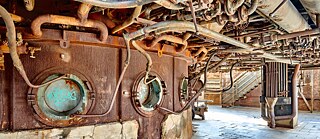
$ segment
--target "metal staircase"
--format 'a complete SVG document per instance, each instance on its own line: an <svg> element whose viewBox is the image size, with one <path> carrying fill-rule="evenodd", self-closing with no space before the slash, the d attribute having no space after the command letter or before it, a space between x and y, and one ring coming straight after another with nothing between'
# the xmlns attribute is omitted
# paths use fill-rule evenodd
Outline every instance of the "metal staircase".
<svg viewBox="0 0 320 139"><path fill-rule="evenodd" d="M212 105L216 104L220 105L221 103L221 92L212 92L212 90L220 90L221 88L221 83L222 85L221 78L221 74L220 72L217 72L213 73L208 73L207 80L206 91L205 89L204 95L204 99L208 100L212 100L214 102L209 102L208 104Z"/></svg>
<svg viewBox="0 0 320 139"><path fill-rule="evenodd" d="M245 72L239 76L234 81L233 87L229 90L224 92L222 92L222 106L225 107L230 107L234 105L234 102L238 100L242 97L243 97L252 90L256 88L260 83L261 85L261 71L256 71L254 72Z"/></svg>

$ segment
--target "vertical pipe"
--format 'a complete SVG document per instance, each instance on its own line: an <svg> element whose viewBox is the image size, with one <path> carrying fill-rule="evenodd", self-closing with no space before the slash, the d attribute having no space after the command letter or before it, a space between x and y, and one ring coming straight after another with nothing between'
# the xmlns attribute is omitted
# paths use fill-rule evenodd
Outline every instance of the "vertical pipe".
<svg viewBox="0 0 320 139"><path fill-rule="evenodd" d="M279 75L279 63L276 63L276 98L278 95L278 91L280 86L279 81L280 76Z"/></svg>
<svg viewBox="0 0 320 139"><path fill-rule="evenodd" d="M276 86L275 82L276 84L275 79L275 62L273 62L273 68L272 66L273 70L273 75L272 73L273 76L271 81L273 86L272 87L273 91L272 89L273 93L272 91L273 97L275 97L275 84Z"/></svg>
<svg viewBox="0 0 320 139"><path fill-rule="evenodd" d="M297 114L298 108L298 92L297 88L298 82L298 77L299 73L298 75L300 68L300 64L298 64L295 66L294 73L292 79L292 87L291 85L292 89L292 113L291 115L281 116L277 116L276 115L275 120L281 120L290 119L294 118Z"/></svg>
<svg viewBox="0 0 320 139"><path fill-rule="evenodd" d="M310 76L311 80L311 84L310 82L311 86L310 84L311 88L311 113L313 113L314 107L314 93L313 89L314 85L314 80L313 82L314 78L313 80L314 71L312 69L311 74L311 78Z"/></svg>
<svg viewBox="0 0 320 139"><path fill-rule="evenodd" d="M272 66L271 73L272 76L271 77L270 84L271 82L271 93L273 98L274 96L274 62L272 62Z"/></svg>
<svg viewBox="0 0 320 139"><path fill-rule="evenodd" d="M286 73L285 84L286 88L286 92L288 93L289 90L288 89L288 64L286 64L285 73ZM288 97L288 94L287 95L286 93L286 97Z"/></svg>
<svg viewBox="0 0 320 139"><path fill-rule="evenodd" d="M316 24L319 29L320 27L320 14L316 14Z"/></svg>
<svg viewBox="0 0 320 139"><path fill-rule="evenodd" d="M277 98L278 88L279 87L278 80L279 76L278 75L278 63L275 63L275 82L276 80L275 87L275 95Z"/></svg>
<svg viewBox="0 0 320 139"><path fill-rule="evenodd" d="M266 97L269 97L269 83L268 85L269 77L269 63L267 63L266 66L266 88L265 86L266 90Z"/></svg>
<svg viewBox="0 0 320 139"><path fill-rule="evenodd" d="M279 70L280 84L279 92L282 92L283 91L282 86L283 88L283 75L282 70L283 72L282 67L283 64L281 62L280 64L279 67L280 65Z"/></svg>

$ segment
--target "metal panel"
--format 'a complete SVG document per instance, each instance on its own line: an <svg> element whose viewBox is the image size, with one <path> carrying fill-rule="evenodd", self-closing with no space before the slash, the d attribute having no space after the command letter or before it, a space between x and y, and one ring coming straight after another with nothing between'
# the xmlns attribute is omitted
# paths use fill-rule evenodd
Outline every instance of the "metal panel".
<svg viewBox="0 0 320 139"><path fill-rule="evenodd" d="M183 107L183 106L180 101L180 90L179 90L182 78L184 77L182 76L188 76L188 65L186 60L178 58L174 58L174 74L173 83L174 89L173 87L174 93L173 91L174 99L174 110L177 111L181 110Z"/></svg>
<svg viewBox="0 0 320 139"><path fill-rule="evenodd" d="M160 138L161 132L161 123L164 117L164 113L155 110L152 117L145 117L139 114L135 109L131 100L131 96L130 96L134 82L139 75L140 74L145 71L146 67L146 60L144 56L137 51L132 50L130 64L127 70L128 71L124 77L121 88L122 95L120 104L121 108L121 119L125 121L134 119L138 120L140 126L139 131L139 138ZM167 108L173 111L173 80L172 82L173 76L173 57L171 56L163 55L162 57L158 57L156 53L149 53L153 61L152 71L156 73L166 82L167 86L167 90L168 94L164 96L162 106ZM122 52L122 60L124 59L126 54L126 50L122 48L121 54ZM122 93L126 91L128 93Z"/></svg>
<svg viewBox="0 0 320 139"><path fill-rule="evenodd" d="M8 119L9 121L8 112L8 94L9 93L5 92L6 88L6 82L5 78L8 76L5 76L5 72L4 71L0 71L0 123L1 121L0 126L0 130L3 130L8 128L9 124Z"/></svg>
<svg viewBox="0 0 320 139"><path fill-rule="evenodd" d="M61 67L61 72L71 72L76 71L80 73L90 80L91 80L93 87L96 91L95 101L95 105L90 113L91 114L100 114L107 110L111 101L111 96L115 87L117 76L118 78L118 65L119 50L115 48L99 47L95 47L84 45L73 45L71 44L69 48L63 48L59 46L59 43L50 42L35 42L30 44L36 47L41 47L41 51L35 55L35 60L26 55L21 56L22 63L26 63L25 68L30 79L34 79L40 73L53 67ZM27 97L28 87L20 76L16 70L14 70L13 79L14 84L12 88L13 92L12 121L12 129L15 130L41 128L49 128L34 118L32 110L27 104ZM119 110L117 106L119 106L117 100L113 109L106 117L92 118L84 118L78 125L92 124L106 122L116 121L119 119L118 112ZM64 59L61 58L61 54L65 55Z"/></svg>

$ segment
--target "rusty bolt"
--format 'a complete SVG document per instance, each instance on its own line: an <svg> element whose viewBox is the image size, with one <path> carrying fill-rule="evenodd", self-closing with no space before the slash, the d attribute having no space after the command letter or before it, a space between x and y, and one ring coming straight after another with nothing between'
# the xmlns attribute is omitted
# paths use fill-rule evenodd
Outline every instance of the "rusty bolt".
<svg viewBox="0 0 320 139"><path fill-rule="evenodd" d="M128 97L130 97L130 92L126 91L123 91L123 96Z"/></svg>
<svg viewBox="0 0 320 139"><path fill-rule="evenodd" d="M69 62L71 58L69 54L67 53L61 53L60 56L61 60L65 62Z"/></svg>
<svg viewBox="0 0 320 139"><path fill-rule="evenodd" d="M63 59L65 58L65 55L64 54L60 54L60 58Z"/></svg>

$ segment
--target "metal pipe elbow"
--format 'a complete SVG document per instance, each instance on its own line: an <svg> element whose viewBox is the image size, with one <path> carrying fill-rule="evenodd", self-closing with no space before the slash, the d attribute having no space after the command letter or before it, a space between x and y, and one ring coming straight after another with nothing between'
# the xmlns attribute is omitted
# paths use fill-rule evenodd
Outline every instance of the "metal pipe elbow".
<svg viewBox="0 0 320 139"><path fill-rule="evenodd" d="M245 1L246 0L238 0L235 2L234 2L231 0L226 0L224 5L225 7L225 11L227 15L234 15L237 10Z"/></svg>
<svg viewBox="0 0 320 139"><path fill-rule="evenodd" d="M251 5L252 6L248 9L247 14L249 15L253 14L256 10L258 6L259 2L259 0L252 0Z"/></svg>
<svg viewBox="0 0 320 139"><path fill-rule="evenodd" d="M82 24L81 21L73 17L62 16L58 15L42 15L37 18L32 22L31 27L32 32L35 36L40 37L42 36L41 25L45 23L60 24L70 25L75 26L80 26L85 27L96 28L101 32L100 35L100 40L103 42L105 42L108 36L108 29L106 25L102 22L94 20L88 20Z"/></svg>
<svg viewBox="0 0 320 139"><path fill-rule="evenodd" d="M251 4L250 8L248 8L244 5L240 7L242 8L240 8L238 13L239 15L240 20L243 21L247 21L250 15L254 13L256 10L258 6L259 0L252 0L251 3Z"/></svg>
<svg viewBox="0 0 320 139"><path fill-rule="evenodd" d="M185 41L185 40L175 36L171 35L164 35L159 37L153 41L152 42L148 47L153 47L157 45L157 43L158 43L163 40L169 41L170 42L179 44L183 45L182 47L178 48L176 48L176 52L181 52L186 49L188 45L187 41Z"/></svg>
<svg viewBox="0 0 320 139"><path fill-rule="evenodd" d="M78 17L82 23L86 22L90 11L92 7L92 6L91 4L83 3L82 3L79 8L77 13Z"/></svg>
<svg viewBox="0 0 320 139"><path fill-rule="evenodd" d="M199 48L201 49L197 49L199 50L195 53L191 55L195 57L198 56L199 56L197 59L198 62L202 61L202 59L203 61L206 56L208 52L208 50L204 47ZM199 54L204 53L201 55Z"/></svg>

